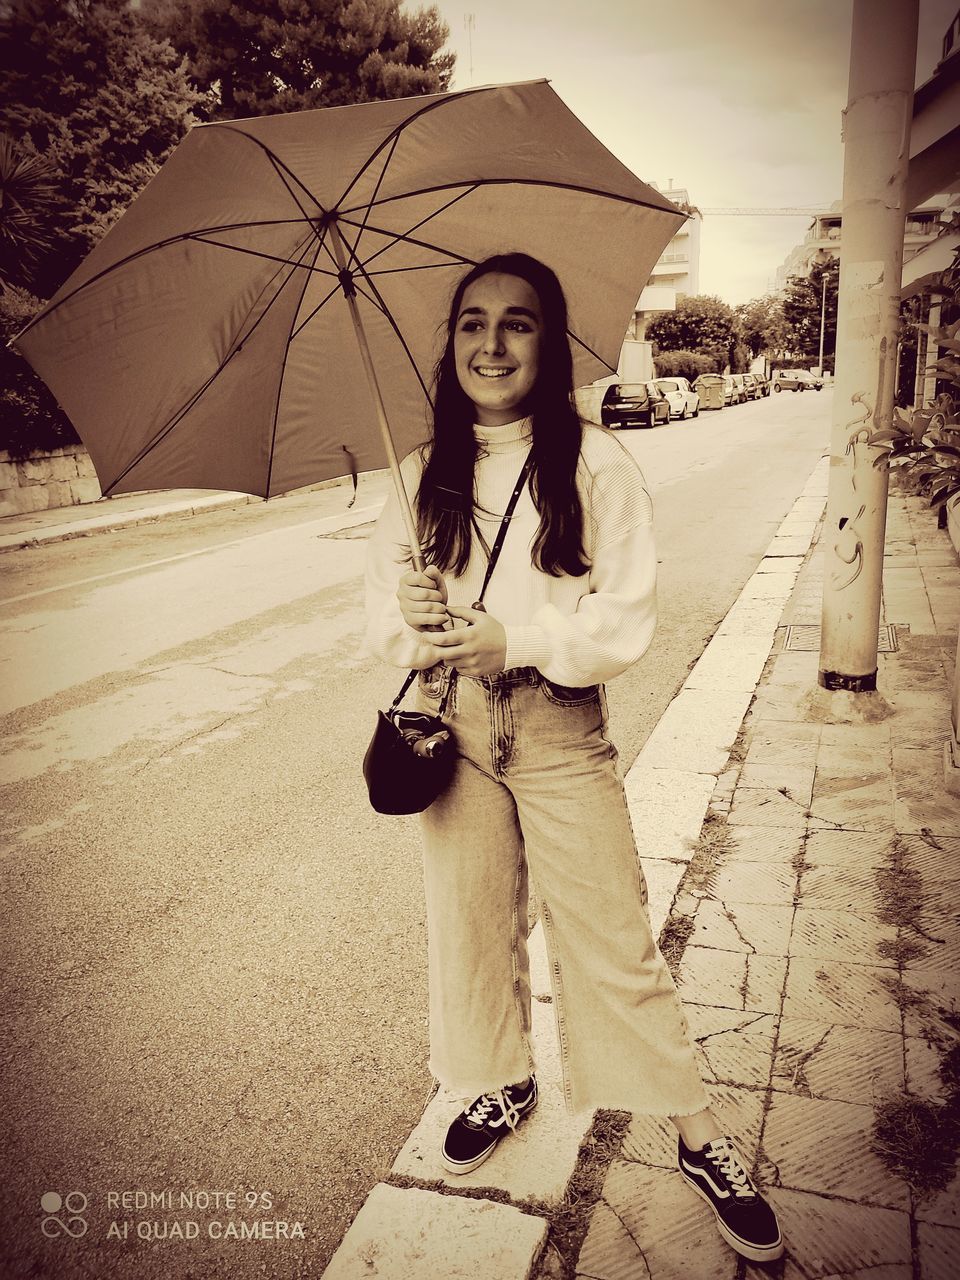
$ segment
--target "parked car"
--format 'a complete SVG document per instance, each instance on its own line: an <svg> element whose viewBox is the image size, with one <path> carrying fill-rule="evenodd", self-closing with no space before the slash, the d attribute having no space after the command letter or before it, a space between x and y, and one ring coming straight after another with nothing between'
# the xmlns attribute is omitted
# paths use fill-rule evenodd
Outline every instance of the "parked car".
<svg viewBox="0 0 960 1280"><path fill-rule="evenodd" d="M722 375L724 392L724 405L727 406L739 403L739 393L732 376L727 374Z"/></svg>
<svg viewBox="0 0 960 1280"><path fill-rule="evenodd" d="M770 382L765 375L756 372L753 376L759 388L762 396L769 396L770 392Z"/></svg>
<svg viewBox="0 0 960 1280"><path fill-rule="evenodd" d="M651 383L615 383L610 385L604 394L601 409L601 420L603 425L614 429L632 427L653 427L659 422L669 422L669 403L654 387L654 395L650 391Z"/></svg>
<svg viewBox="0 0 960 1280"><path fill-rule="evenodd" d="M762 391L754 374L750 373L743 373L743 378L748 398L752 400L760 399L762 395Z"/></svg>
<svg viewBox="0 0 960 1280"><path fill-rule="evenodd" d="M823 379L806 370L779 370L775 373L773 386L775 391L782 390L801 390L809 389L822 390L824 384Z"/></svg>
<svg viewBox="0 0 960 1280"><path fill-rule="evenodd" d="M677 376L656 379L655 384L668 401L671 416L683 420L698 416L700 407L700 397L686 378Z"/></svg>
<svg viewBox="0 0 960 1280"><path fill-rule="evenodd" d="M738 373L734 373L730 375L733 380L736 391L737 397L736 403L741 403L747 400L749 397L743 374Z"/></svg>

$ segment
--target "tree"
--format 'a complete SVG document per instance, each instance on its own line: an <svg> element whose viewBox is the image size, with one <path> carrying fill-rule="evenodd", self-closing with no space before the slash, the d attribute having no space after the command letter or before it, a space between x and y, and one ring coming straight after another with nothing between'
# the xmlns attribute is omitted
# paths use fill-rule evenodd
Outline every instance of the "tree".
<svg viewBox="0 0 960 1280"><path fill-rule="evenodd" d="M406 14L396 0L148 0L147 19L156 31L164 31L188 60L191 78L204 97L198 112L207 120L227 119L438 92L448 88L456 55L439 52L450 34L435 6Z"/></svg>
<svg viewBox="0 0 960 1280"><path fill-rule="evenodd" d="M53 196L42 218L38 210L36 221L51 246L24 281L33 292L45 297L61 283L154 173L192 123L191 109L200 99L187 80L181 58L167 41L155 39L125 0L5 0L0 21L0 130L11 137L23 155L42 157L52 182Z"/></svg>
<svg viewBox="0 0 960 1280"><path fill-rule="evenodd" d="M710 356L721 369L733 360L737 336L736 318L732 309L717 297L699 295L679 297L674 311L662 313L649 322L646 328L647 337L661 350L692 350Z"/></svg>
<svg viewBox="0 0 960 1280"><path fill-rule="evenodd" d="M835 261L824 263L814 262L807 277L790 277L783 301L783 313L790 332L789 346L794 357L808 364L815 363L819 356L821 313L824 279L826 279L824 349L824 365L832 367L836 345L837 297L838 267Z"/></svg>
<svg viewBox="0 0 960 1280"><path fill-rule="evenodd" d="M789 345L790 331L784 316L782 298L769 294L737 306L736 312L741 338L753 358L766 354L777 355Z"/></svg>
<svg viewBox="0 0 960 1280"><path fill-rule="evenodd" d="M0 134L0 287L27 283L52 243L49 215L56 204L55 173L51 165L40 156L26 153L4 134Z"/></svg>

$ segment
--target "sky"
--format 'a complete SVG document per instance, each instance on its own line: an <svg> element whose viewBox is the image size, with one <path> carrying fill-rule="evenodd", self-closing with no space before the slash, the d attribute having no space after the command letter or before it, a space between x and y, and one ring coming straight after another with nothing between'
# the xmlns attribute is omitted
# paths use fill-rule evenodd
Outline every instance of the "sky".
<svg viewBox="0 0 960 1280"><path fill-rule="evenodd" d="M686 188L698 208L829 207L842 193L841 115L847 98L852 0L557 0L432 0L451 30L447 46L458 54L452 89L546 77L563 100L613 153L644 180ZM736 305L772 290L777 267L804 235L811 219L803 216L703 216L699 291ZM929 79L939 58L941 42L960 0L920 0L916 83Z"/></svg>

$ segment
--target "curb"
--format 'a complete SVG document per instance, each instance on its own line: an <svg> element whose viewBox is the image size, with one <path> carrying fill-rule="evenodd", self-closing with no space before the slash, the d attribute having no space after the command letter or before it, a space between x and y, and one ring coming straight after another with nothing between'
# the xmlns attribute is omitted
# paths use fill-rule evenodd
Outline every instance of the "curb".
<svg viewBox="0 0 960 1280"><path fill-rule="evenodd" d="M490 1197L491 1184L478 1173L450 1181L432 1158L438 1134L450 1117L450 1100L437 1091L398 1156L388 1178L374 1185L322 1274L328 1280L429 1280L527 1280L538 1265L547 1239L550 1210L556 1208L575 1169L583 1136L589 1131L594 1116L567 1117L560 1106L542 1107L535 1151L528 1130L521 1130L499 1155L498 1181ZM773 648L779 623L813 541L826 504L830 454L824 452L754 571L623 779L638 848L658 848L658 858L642 857L654 936L658 938L695 848L717 786ZM528 937L542 1103L558 1090L559 1070L540 990L549 991L547 960L540 922ZM538 1170L531 1182L531 1162Z"/></svg>

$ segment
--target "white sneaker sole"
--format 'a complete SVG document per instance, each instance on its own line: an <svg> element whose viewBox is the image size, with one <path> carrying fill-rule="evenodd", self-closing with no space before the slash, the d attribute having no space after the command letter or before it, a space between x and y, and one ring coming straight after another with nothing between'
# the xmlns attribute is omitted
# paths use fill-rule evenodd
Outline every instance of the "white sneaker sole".
<svg viewBox="0 0 960 1280"><path fill-rule="evenodd" d="M726 1242L739 1254L752 1261L761 1262L778 1260L784 1254L784 1245L781 1237L775 1244L768 1246L759 1246L743 1240L730 1229L720 1216L710 1197L694 1182L685 1175L681 1169L681 1175L685 1183L708 1205L715 1215L717 1229Z"/></svg>

